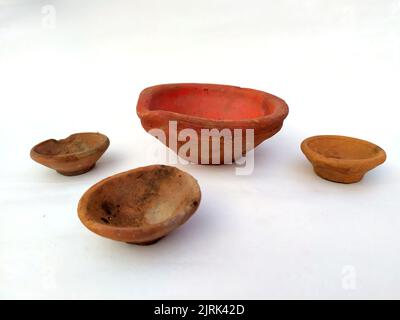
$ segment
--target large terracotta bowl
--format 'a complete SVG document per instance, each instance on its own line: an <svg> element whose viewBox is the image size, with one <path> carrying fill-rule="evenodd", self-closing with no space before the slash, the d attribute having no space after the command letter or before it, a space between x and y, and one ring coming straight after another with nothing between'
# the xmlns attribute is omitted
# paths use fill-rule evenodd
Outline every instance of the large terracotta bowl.
<svg viewBox="0 0 400 320"><path fill-rule="evenodd" d="M316 174L325 179L336 182L345 183L354 183L360 181L366 173L384 162L386 158L386 154L384 150L378 146L368 141L350 137L334 135L322 135L306 138L301 145L301 149L307 158L312 164Z"/></svg>
<svg viewBox="0 0 400 320"><path fill-rule="evenodd" d="M166 138L164 143L186 160L201 164L215 164L230 163L275 134L281 129L284 120L288 114L288 105L281 99L263 91L226 85L206 84L165 84L146 88L141 92L137 105L137 113L144 129L150 133L156 129L161 129L165 134ZM187 143L189 139L178 140L171 126L171 121L176 121L178 135L185 129L189 129L197 135L199 147L196 153L182 153L181 147ZM226 128L232 139L232 144L227 147L232 149L229 153L224 151L224 139L219 140L219 133ZM253 129L254 135L253 145L246 143L246 129ZM211 136L202 138L201 129L218 129ZM215 135L218 141L215 145L210 142ZM233 136L242 139L234 140Z"/></svg>
<svg viewBox="0 0 400 320"><path fill-rule="evenodd" d="M119 241L142 245L152 244L168 234L187 221L197 209L200 203L201 193L198 183L191 175L171 166L159 165L151 165L120 173L105 179L91 187L82 197L79 202L78 209L79 218L88 229L101 236Z"/></svg>
<svg viewBox="0 0 400 320"><path fill-rule="evenodd" d="M43 165L55 170L59 173L68 176L80 175L92 169L97 161L109 147L110 142L107 136L100 133L86 132L73 134L66 138L58 140L54 139L50 139L42 142L34 146L31 150L30 155L33 160Z"/></svg>

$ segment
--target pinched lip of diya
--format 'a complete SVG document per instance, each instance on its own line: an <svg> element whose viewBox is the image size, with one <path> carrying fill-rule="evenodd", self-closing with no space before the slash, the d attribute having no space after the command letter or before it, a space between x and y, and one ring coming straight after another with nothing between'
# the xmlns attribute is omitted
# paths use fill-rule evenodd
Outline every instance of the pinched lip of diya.
<svg viewBox="0 0 400 320"><path fill-rule="evenodd" d="M88 229L99 235L114 240L143 245L153 244L187 221L197 209L200 204L201 194L200 188L197 182L191 175L171 166L159 165L151 165L120 173L105 179L91 187L80 199L78 207L78 214L81 221Z"/></svg>
<svg viewBox="0 0 400 320"><path fill-rule="evenodd" d="M386 154L384 150L378 146L368 141L350 137L334 135L322 135L306 138L301 145L301 149L307 158L312 164L317 175L325 179L336 182L347 183L359 182L368 171L383 163L386 159Z"/></svg>
<svg viewBox="0 0 400 320"><path fill-rule="evenodd" d="M69 176L82 174L92 169L97 161L107 149L110 143L108 137L100 133L85 132L73 134L65 139L55 140L57 139L50 139L42 142L34 146L31 150L30 155L33 160L43 165L53 169L61 174Z"/></svg>
<svg viewBox="0 0 400 320"><path fill-rule="evenodd" d="M277 133L281 128L284 120L288 114L288 107L285 101L271 94L257 90L225 85L185 83L187 84L164 84L146 88L141 92L137 105L137 113L145 130L162 129L168 136L168 121L176 121L178 130L189 128L199 133L203 129L227 129L231 130L238 129L254 129L254 147Z"/></svg>

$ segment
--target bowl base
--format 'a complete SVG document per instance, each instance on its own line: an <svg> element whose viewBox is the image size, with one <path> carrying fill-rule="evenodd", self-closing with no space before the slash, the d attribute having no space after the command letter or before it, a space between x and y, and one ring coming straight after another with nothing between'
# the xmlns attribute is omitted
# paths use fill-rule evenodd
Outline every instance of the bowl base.
<svg viewBox="0 0 400 320"><path fill-rule="evenodd" d="M151 245L156 243L163 238L165 237L159 237L161 238L157 238L157 239L144 242L138 242L140 243L134 242L126 242L129 244L135 245L146 246Z"/></svg>
<svg viewBox="0 0 400 320"><path fill-rule="evenodd" d="M58 173L67 176L74 176L83 174L91 170L95 167L95 164L91 166L86 168L75 171L59 171L57 170Z"/></svg>
<svg viewBox="0 0 400 320"><path fill-rule="evenodd" d="M354 183L358 182L363 178L364 174L357 173L355 174L345 174L334 170L321 167L314 167L314 170L317 175L324 179L334 182L347 184Z"/></svg>

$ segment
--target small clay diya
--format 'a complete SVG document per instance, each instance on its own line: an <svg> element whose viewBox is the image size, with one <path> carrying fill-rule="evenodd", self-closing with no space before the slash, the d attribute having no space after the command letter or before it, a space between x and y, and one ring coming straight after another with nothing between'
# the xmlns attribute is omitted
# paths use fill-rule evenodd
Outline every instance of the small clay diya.
<svg viewBox="0 0 400 320"><path fill-rule="evenodd" d="M150 165L114 175L99 182L90 188L80 199L78 207L78 214L81 221L88 229L101 236L115 240L135 244L144 245L153 244L187 221L197 209L200 203L201 193L198 183L191 175L171 166L159 165Z"/></svg>
<svg viewBox="0 0 400 320"><path fill-rule="evenodd" d="M336 182L345 183L354 183L360 181L366 172L383 163L386 158L386 154L384 150L378 146L370 142L363 140L350 137L333 135L321 135L307 138L301 143L301 149L307 158L312 164L317 175L325 179Z"/></svg>
<svg viewBox="0 0 400 320"><path fill-rule="evenodd" d="M99 133L77 133L69 136L68 138L59 140L51 139L44 141L34 146L31 150L30 155L33 160L43 165L53 169L59 173L68 176L80 175L92 169L97 161L107 149L110 143L108 137Z"/></svg>
<svg viewBox="0 0 400 320"><path fill-rule="evenodd" d="M165 84L146 88L141 92L137 105L137 113L145 130L161 129L166 134L165 144L185 159L200 164L214 164L231 163L235 160L238 149L241 156L275 134L281 129L284 120L288 114L288 106L283 100L271 94L261 91L233 86L210 84ZM179 153L180 148L187 143L187 139L177 139L176 135L181 133L185 129L190 129L198 138L197 154ZM218 138L223 129L229 129L228 133L232 138L232 150L225 155L224 139L218 140L217 152L211 142L214 135ZM253 145L246 143L246 129L252 129L254 134ZM211 134L211 137L202 136L202 131L215 129L219 131ZM176 132L170 132L175 128L170 126L171 121L176 121ZM234 136L239 136L240 140L234 140ZM217 158L216 162L211 159Z"/></svg>

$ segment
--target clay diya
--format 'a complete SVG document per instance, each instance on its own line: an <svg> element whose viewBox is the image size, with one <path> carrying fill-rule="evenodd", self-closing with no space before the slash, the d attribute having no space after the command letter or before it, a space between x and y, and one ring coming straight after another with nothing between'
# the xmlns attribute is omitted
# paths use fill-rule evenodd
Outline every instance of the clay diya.
<svg viewBox="0 0 400 320"><path fill-rule="evenodd" d="M33 160L43 165L53 169L59 173L68 176L80 175L92 169L97 161L107 149L110 143L108 137L99 133L77 133L69 136L68 138L59 140L51 139L44 141L34 146L31 150L30 155Z"/></svg>
<svg viewBox="0 0 400 320"><path fill-rule="evenodd" d="M149 132L160 129L164 132L166 137L162 142L188 161L203 164L215 164L230 163L275 134L281 129L284 120L288 114L288 105L281 99L263 91L226 85L206 84L165 84L146 88L140 94L137 105L137 113L145 130ZM188 141L184 136L179 139L179 135L185 129L190 129L189 133L196 135L198 147L193 154L179 152ZM224 139L219 139L223 129L231 138L232 144L225 150ZM247 129L252 129L254 136L252 143L246 142ZM217 129L209 135L202 135L202 130L206 132L213 129ZM212 141L214 135L219 141L214 145ZM176 120L176 127L172 124Z"/></svg>
<svg viewBox="0 0 400 320"><path fill-rule="evenodd" d="M322 135L310 137L304 140L301 145L301 149L307 158L312 164L317 175L325 179L336 182L345 183L354 183L360 181L366 172L383 163L387 157L385 151L378 146L370 142L363 140L350 137L331 135Z"/></svg>
<svg viewBox="0 0 400 320"><path fill-rule="evenodd" d="M95 233L104 237L133 244L146 245L153 244L187 221L197 209L200 203L201 193L198 183L192 176L174 167L162 165L150 165L114 175L99 182L90 188L80 199L78 207L78 214L81 221L87 228Z"/></svg>

